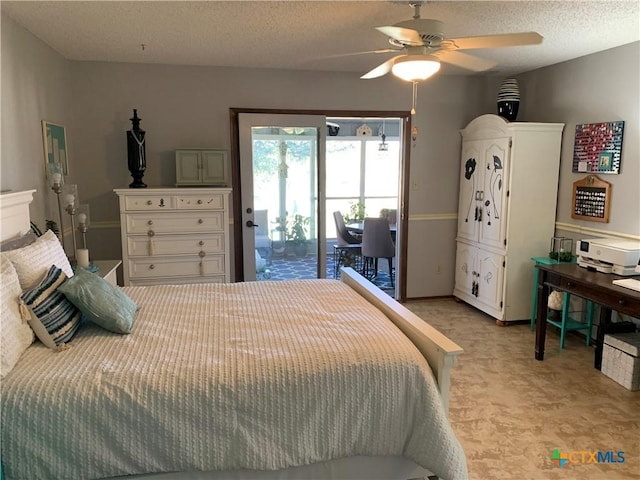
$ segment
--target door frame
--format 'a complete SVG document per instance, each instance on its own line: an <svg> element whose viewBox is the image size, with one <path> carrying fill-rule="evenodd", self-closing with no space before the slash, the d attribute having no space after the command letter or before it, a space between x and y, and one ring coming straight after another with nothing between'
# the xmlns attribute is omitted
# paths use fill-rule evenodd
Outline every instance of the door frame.
<svg viewBox="0 0 640 480"><path fill-rule="evenodd" d="M240 177L240 140L238 114L243 113L305 115L322 115L326 117L400 118L403 125L402 152L401 158L399 204L401 227L399 234L400 244L398 248L399 260L396 264L396 281L399 287L397 291L399 301L404 303L407 299L406 293L408 233L409 183L410 165L411 126L411 115L410 111L328 110L240 108L231 107L229 111L230 119L230 156L233 197L234 267L235 281L244 281L242 211Z"/></svg>

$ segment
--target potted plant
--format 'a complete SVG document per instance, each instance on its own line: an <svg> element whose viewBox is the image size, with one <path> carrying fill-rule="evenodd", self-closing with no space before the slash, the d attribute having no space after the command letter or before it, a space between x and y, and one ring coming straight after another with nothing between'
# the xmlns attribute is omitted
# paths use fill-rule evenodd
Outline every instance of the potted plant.
<svg viewBox="0 0 640 480"><path fill-rule="evenodd" d="M345 224L357 222L362 222L365 217L365 207L363 203L358 202L351 204L348 213L343 214L343 217Z"/></svg>
<svg viewBox="0 0 640 480"><path fill-rule="evenodd" d="M299 214L296 214L291 217L291 221L286 223L286 238L287 244L293 248L294 253L298 256L306 256L307 252L307 246L308 242L307 235L307 230L310 223L310 217L306 217Z"/></svg>

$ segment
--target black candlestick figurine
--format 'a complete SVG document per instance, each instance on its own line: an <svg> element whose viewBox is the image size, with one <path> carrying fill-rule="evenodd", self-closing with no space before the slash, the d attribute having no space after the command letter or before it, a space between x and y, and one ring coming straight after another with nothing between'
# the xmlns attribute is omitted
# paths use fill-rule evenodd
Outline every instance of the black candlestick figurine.
<svg viewBox="0 0 640 480"><path fill-rule="evenodd" d="M148 186L142 181L146 168L145 139L145 131L139 128L140 119L137 115L137 110L134 108L131 120L133 126L132 130L127 131L128 166L134 181L128 186L131 188L145 188Z"/></svg>

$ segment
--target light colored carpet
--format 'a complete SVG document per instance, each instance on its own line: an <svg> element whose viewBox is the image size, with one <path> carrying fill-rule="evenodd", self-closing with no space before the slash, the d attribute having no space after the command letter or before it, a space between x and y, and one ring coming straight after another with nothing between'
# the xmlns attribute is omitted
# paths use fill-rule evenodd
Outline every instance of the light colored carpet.
<svg viewBox="0 0 640 480"><path fill-rule="evenodd" d="M504 327L497 326L494 319L463 303L449 298L405 303L408 308L460 345L465 351L453 371L450 420L467 456L470 479L479 480L501 479L557 479L561 480L574 479L640 479L640 391L631 392L593 368L594 349L585 346L584 337L568 334L563 351L559 349L559 336L552 327L547 330L545 360L541 362L534 360L534 333L527 324ZM551 459L555 448L564 455L573 452L615 452L609 459L620 460L616 452L624 452L624 462L593 463L591 456L573 453L571 457L577 463L568 463L561 467Z"/></svg>

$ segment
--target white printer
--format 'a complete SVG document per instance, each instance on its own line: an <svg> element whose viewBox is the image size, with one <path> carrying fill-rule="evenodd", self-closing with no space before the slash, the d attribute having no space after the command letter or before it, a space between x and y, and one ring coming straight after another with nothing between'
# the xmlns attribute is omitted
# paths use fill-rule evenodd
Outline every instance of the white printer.
<svg viewBox="0 0 640 480"><path fill-rule="evenodd" d="M640 241L620 239L604 238L594 238L592 239L581 240L576 243L576 253L578 265L604 273L612 273L625 276L636 275L636 267L640 260Z"/></svg>

